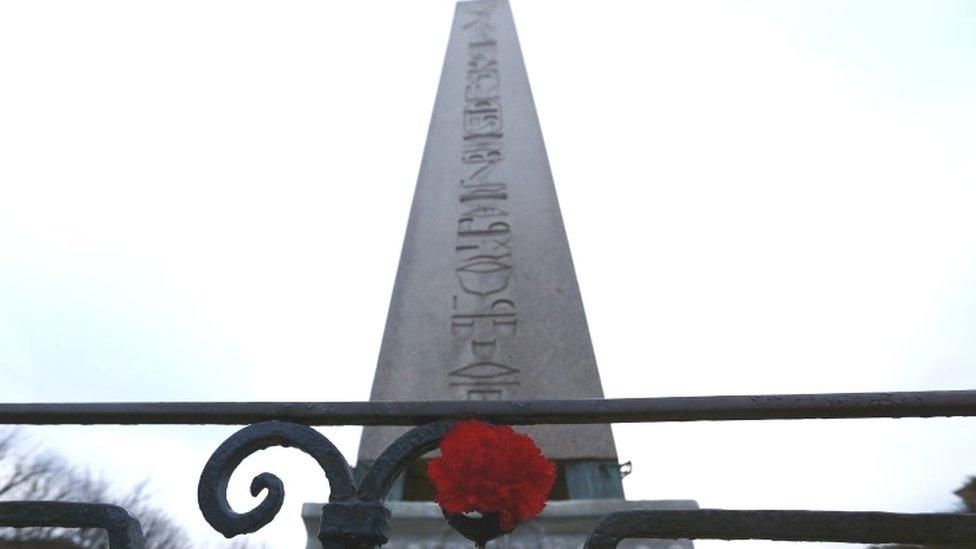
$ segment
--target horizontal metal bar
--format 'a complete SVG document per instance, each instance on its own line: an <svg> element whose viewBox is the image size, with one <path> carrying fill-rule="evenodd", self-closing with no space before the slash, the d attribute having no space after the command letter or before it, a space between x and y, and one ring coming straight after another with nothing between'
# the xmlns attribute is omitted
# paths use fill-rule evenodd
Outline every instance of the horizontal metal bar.
<svg viewBox="0 0 976 549"><path fill-rule="evenodd" d="M599 521L585 544L585 549L611 549L624 539L712 539L735 540L756 539L782 541L808 541L877 544L897 543L910 544L976 543L976 514L911 514L863 512L773 511L767 510L753 511L703 509L698 510L626 511L608 515Z"/></svg>
<svg viewBox="0 0 976 549"><path fill-rule="evenodd" d="M0 501L0 527L26 528L31 527L90 528L100 528L106 530L109 540L110 549L144 549L144 539L140 524L137 520L130 516L125 509L116 505L54 501Z"/></svg>
<svg viewBox="0 0 976 549"><path fill-rule="evenodd" d="M952 391L723 396L625 399L602 399L506 401L360 402L167 402L145 403L42 403L0 404L0 424L219 424L240 425L275 419L313 425L417 425L445 419L477 418L499 424L566 424L848 418L876 418L976 416L976 390Z"/></svg>

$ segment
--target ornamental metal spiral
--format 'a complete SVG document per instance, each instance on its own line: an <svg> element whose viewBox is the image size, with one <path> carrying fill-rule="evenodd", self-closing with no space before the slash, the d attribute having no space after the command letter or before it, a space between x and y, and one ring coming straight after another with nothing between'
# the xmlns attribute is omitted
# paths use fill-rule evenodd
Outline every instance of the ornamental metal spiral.
<svg viewBox="0 0 976 549"><path fill-rule="evenodd" d="M417 427L397 439L368 469L358 489L354 482L351 470L342 454L326 437L306 425L279 421L262 422L243 428L228 439L215 451L203 469L198 487L198 503L207 522L226 537L255 532L270 522L280 510L284 497L284 485L278 477L269 473L258 474L251 482L251 494L256 496L266 489L268 495L253 509L242 514L231 510L227 497L228 483L234 471L246 457L260 450L275 446L295 447L312 456L324 471L331 489L329 503L324 506L319 537L325 547L374 547L387 542L390 513L382 503L396 478L409 463L437 447L444 435L456 422L451 419Z"/></svg>
<svg viewBox="0 0 976 549"><path fill-rule="evenodd" d="M241 534L255 532L273 520L279 511L284 499L284 485L278 477L270 473L263 473L253 478L250 488L251 494L256 497L265 489L268 493L255 508L245 513L238 513L231 509L227 497L228 483L233 472L245 458L256 452L273 446L296 447L315 459L323 470L330 486L330 502L351 498L356 493L351 469L342 454L329 439L310 427L300 424L278 421L268 421L244 427L220 445L205 465L198 486L198 504L207 522L216 530L228 538Z"/></svg>
<svg viewBox="0 0 976 549"><path fill-rule="evenodd" d="M361 499L372 500L385 500L386 496L397 477L410 463L437 448L447 431L457 423L455 420L445 420L419 426L407 432L391 444L371 465L364 475L358 487L358 494Z"/></svg>

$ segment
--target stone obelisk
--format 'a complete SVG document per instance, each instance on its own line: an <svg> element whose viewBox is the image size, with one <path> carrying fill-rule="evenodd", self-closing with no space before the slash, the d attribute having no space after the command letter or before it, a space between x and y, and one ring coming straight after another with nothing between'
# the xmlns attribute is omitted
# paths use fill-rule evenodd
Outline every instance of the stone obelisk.
<svg viewBox="0 0 976 549"><path fill-rule="evenodd" d="M509 5L505 0L458 2L431 121L370 398L374 401L491 400L598 398L604 397L540 128ZM693 502L625 502L615 446L609 425L520 427L534 437L546 456L558 464L557 482L545 516L498 542L578 544L599 515L626 508L688 508ZM420 544L471 546L452 536L432 500L422 462L403 472L390 494L393 520L390 545L397 548ZM378 457L407 428L367 427L363 432L357 470Z"/></svg>
<svg viewBox="0 0 976 549"><path fill-rule="evenodd" d="M509 7L503 2L465 2L458 5L434 109L370 397L373 401L476 399L512 399L603 398L603 393L539 124ZM613 437L609 425L526 428L549 458L557 461L566 475L569 497L623 497ZM405 428L366 427L359 454L360 464L375 459ZM416 499L408 483L403 498Z"/></svg>

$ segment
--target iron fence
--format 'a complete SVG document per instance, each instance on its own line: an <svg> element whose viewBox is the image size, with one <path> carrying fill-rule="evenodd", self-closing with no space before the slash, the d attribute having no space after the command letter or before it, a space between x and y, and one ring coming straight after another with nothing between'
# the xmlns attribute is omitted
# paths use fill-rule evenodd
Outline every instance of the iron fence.
<svg viewBox="0 0 976 549"><path fill-rule="evenodd" d="M327 549L378 547L388 541L390 512L383 503L393 482L405 467L439 445L442 436L459 419L479 419L491 423L512 425L767 420L976 416L976 391L933 391L925 392L855 393L572 400L516 401L358 402L326 403L304 402L84 403L0 404L0 424L41 425L66 424L220 424L247 425L220 445L203 468L198 487L198 504L209 525L228 537L255 532L274 519L284 500L284 484L275 474L263 473L251 480L252 495L268 492L256 507L242 514L231 510L227 500L227 486L232 473L247 456L271 446L295 447L315 458L330 483L330 500L323 508L319 539ZM627 538L684 539L746 539L916 544L976 543L976 514L845 512L785 510L696 510L623 511L609 514L598 521L584 546L588 549L612 548ZM102 528L108 531L111 549L141 549L142 535L139 523L120 507L90 503L15 501L0 503L0 527L54 526L68 528ZM311 427L328 425L416 425L386 449L356 484L347 461L329 439ZM468 538L485 538L486 523L466 517L453 517L449 524Z"/></svg>

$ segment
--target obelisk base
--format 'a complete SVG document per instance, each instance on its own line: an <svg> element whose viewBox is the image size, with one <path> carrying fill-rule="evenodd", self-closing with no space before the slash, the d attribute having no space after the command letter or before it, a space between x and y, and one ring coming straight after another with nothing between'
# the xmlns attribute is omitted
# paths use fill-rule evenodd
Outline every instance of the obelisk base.
<svg viewBox="0 0 976 549"><path fill-rule="evenodd" d="M520 525L513 533L489 543L487 547L495 549L577 549L581 547L597 520L611 512L631 510L686 510L699 508L694 500L666 500L634 501L604 499L600 500L570 500L550 502L540 518ZM390 542L383 546L389 549L473 549L474 545L449 527L437 505L430 502L410 502L396 501L385 503L392 511ZM308 535L307 549L323 549L317 538L321 518L322 503L305 503L302 512ZM690 549L694 546L690 540L626 540L618 546L622 549Z"/></svg>

